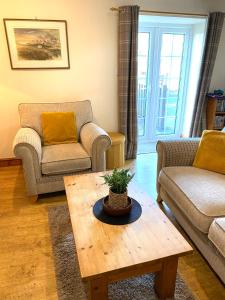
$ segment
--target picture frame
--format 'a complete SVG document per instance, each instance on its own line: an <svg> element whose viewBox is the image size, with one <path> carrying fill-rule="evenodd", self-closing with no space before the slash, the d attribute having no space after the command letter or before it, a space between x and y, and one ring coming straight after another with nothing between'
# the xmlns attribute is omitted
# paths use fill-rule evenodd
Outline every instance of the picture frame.
<svg viewBox="0 0 225 300"><path fill-rule="evenodd" d="M67 23L65 20L56 20L34 19L12 19L7 18L3 19L11 67L13 69L70 69L69 50L68 44Z"/></svg>

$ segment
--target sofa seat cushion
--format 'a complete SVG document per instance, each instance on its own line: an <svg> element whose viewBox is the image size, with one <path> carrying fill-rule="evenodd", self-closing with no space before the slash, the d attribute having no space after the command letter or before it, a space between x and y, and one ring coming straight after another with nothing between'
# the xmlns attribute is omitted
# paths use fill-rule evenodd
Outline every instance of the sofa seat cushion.
<svg viewBox="0 0 225 300"><path fill-rule="evenodd" d="M161 170L159 177L159 181L163 188L192 223L194 226L204 233L208 233L209 228L215 217L225 216L225 175L206 170L193 167L180 167L166 167Z"/></svg>
<svg viewBox="0 0 225 300"><path fill-rule="evenodd" d="M80 143L73 143L69 144L62 144L46 146L43 146L41 169L43 174L48 175L62 174L75 172L91 168L91 159Z"/></svg>
<svg viewBox="0 0 225 300"><path fill-rule="evenodd" d="M208 236L211 241L222 255L225 257L225 218L216 218L212 223L209 229L209 232Z"/></svg>

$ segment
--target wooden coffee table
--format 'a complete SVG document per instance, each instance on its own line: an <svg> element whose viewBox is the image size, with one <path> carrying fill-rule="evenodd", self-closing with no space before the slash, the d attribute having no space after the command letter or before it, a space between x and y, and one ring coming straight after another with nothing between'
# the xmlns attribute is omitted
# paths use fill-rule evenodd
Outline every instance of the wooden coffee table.
<svg viewBox="0 0 225 300"><path fill-rule="evenodd" d="M103 223L94 217L92 210L95 202L108 194L108 189L106 185L103 185L103 178L99 177L105 173L90 173L65 177L64 180L69 209L75 241L77 252L81 276L83 280L88 280L90 288L90 299L99 300L108 299L108 293L107 289L108 283L143 274L152 272L156 273L155 286L156 292L160 299L166 299L174 295L178 258L192 252L192 248L189 244L155 203L133 183L130 183L128 191L129 195L138 201L142 206L142 215L136 222L126 225L110 225Z"/></svg>

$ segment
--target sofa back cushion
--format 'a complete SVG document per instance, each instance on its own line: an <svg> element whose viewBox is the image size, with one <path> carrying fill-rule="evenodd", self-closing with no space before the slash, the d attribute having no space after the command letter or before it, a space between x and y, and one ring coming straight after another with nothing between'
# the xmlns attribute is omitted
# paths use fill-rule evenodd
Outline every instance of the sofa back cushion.
<svg viewBox="0 0 225 300"><path fill-rule="evenodd" d="M79 139L80 130L83 125L89 122L93 122L93 116L91 103L88 99L83 101L70 102L56 103L23 103L19 104L19 108L20 122L21 127L28 127L34 129L40 136L43 142L43 137L41 121L41 114L44 112L74 112L76 116L77 134Z"/></svg>
<svg viewBox="0 0 225 300"><path fill-rule="evenodd" d="M225 132L223 132L212 130L205 130L202 135L202 136L193 164L194 167L200 168L220 173L225 174Z"/></svg>

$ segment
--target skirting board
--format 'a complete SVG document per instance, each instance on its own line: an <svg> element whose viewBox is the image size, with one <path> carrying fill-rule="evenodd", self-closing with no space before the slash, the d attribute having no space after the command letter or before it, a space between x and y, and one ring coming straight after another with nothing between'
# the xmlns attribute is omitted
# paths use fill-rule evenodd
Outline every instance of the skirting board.
<svg viewBox="0 0 225 300"><path fill-rule="evenodd" d="M6 158L4 159L0 159L0 167L6 167L20 165L22 164L22 161L20 159L14 158Z"/></svg>

